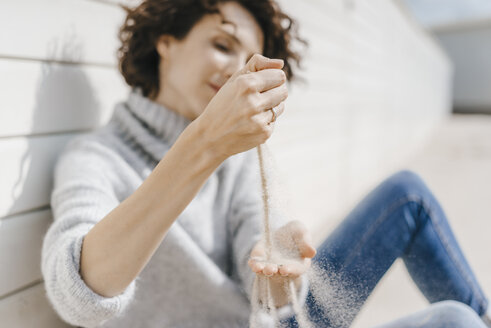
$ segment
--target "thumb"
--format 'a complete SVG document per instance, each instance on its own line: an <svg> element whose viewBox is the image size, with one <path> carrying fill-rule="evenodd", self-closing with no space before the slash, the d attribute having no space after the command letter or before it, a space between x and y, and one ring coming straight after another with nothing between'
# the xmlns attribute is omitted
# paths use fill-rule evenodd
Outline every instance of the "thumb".
<svg viewBox="0 0 491 328"><path fill-rule="evenodd" d="M310 235L308 231L307 230L303 230L303 231L297 233L293 235L294 240L297 245L299 251L301 256L307 258L313 258L316 254L316 250L313 246L313 243Z"/></svg>
<svg viewBox="0 0 491 328"><path fill-rule="evenodd" d="M302 257L309 258L313 258L316 254L316 250L311 244L311 243L305 241L299 244L299 250Z"/></svg>

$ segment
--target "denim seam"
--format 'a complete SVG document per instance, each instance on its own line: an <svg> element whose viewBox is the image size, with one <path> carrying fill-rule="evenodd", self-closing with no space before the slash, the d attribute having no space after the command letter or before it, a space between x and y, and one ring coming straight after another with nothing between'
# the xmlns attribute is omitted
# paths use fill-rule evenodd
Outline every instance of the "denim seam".
<svg viewBox="0 0 491 328"><path fill-rule="evenodd" d="M367 239L371 236L393 211L400 206L411 201L408 197L404 197L399 199L395 202L389 208L385 209L383 213L377 218L371 228L366 232L364 234L354 249L351 256L346 259L343 264L342 268L346 268L353 260L356 255L360 251L361 247L365 244Z"/></svg>

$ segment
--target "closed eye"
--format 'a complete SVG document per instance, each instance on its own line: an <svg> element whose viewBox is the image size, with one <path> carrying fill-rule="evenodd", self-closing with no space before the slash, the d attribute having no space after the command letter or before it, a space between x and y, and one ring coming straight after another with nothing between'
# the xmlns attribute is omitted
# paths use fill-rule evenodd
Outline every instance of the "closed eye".
<svg viewBox="0 0 491 328"><path fill-rule="evenodd" d="M215 47L220 50L224 52L230 52L231 49L227 46L222 44L216 43L215 42Z"/></svg>

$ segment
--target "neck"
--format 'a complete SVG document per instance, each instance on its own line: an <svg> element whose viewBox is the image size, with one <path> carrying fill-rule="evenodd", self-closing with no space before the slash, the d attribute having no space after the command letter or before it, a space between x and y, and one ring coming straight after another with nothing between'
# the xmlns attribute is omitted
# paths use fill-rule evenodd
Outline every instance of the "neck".
<svg viewBox="0 0 491 328"><path fill-rule="evenodd" d="M186 105L182 100L182 98L177 96L176 92L172 90L162 87L159 91L156 97L151 99L152 100L162 106L167 108L184 117L191 121L192 121L197 117Z"/></svg>

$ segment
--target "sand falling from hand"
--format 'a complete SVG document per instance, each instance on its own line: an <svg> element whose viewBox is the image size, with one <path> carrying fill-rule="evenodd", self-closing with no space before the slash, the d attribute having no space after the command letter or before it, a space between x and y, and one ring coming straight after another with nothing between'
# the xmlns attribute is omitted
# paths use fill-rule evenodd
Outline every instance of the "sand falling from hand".
<svg viewBox="0 0 491 328"><path fill-rule="evenodd" d="M305 308L301 306L301 301L297 298L298 292L293 279L286 279L284 287L292 307L299 328L328 327L337 327L342 328L349 327L360 306L353 301L357 298L355 292L344 283L334 270L327 270L313 264L306 274L310 288L310 296L314 299L317 306L317 311L320 311L322 319L309 317ZM281 327L272 292L271 278L257 273L252 288L251 303L250 328ZM281 259L277 254L285 254L285 250L279 249L278 243L274 242L272 235L270 194L265 166L263 146L259 145L257 149L260 173L264 215L263 220L263 234L262 239L265 246L265 262L278 264Z"/></svg>
<svg viewBox="0 0 491 328"><path fill-rule="evenodd" d="M276 327L280 324L276 310L275 302L272 295L272 289L270 277L262 275L256 275L253 285L253 290L251 296L251 307L250 328L260 328L264 323L265 318L261 318L261 312L268 314L272 322L271 324ZM259 162L264 213L263 222L263 238L265 247L266 263L276 263L272 257L273 251L272 233L271 229L270 218L269 195L268 186L264 165L264 161L262 147L260 144L257 148ZM297 295L297 291L293 279L287 279L284 285L285 290L291 303L300 328L308 328L312 327L300 305Z"/></svg>

